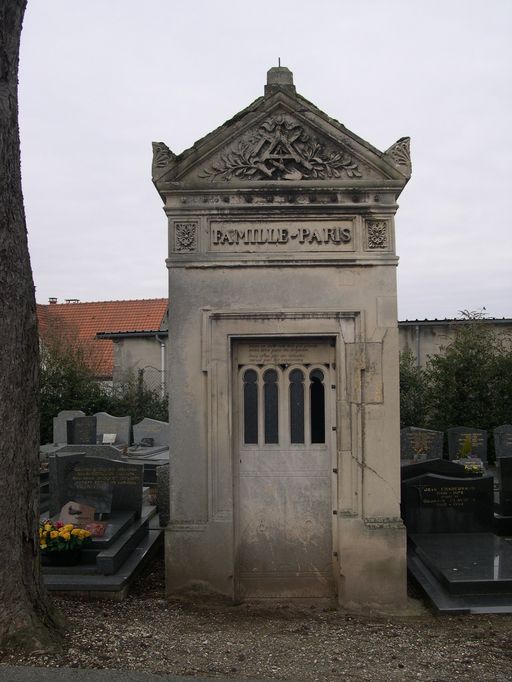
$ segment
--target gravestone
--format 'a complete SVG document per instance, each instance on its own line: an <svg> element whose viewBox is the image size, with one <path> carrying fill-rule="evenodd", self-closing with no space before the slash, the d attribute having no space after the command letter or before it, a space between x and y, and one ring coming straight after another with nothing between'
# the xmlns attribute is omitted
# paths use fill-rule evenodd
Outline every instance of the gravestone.
<svg viewBox="0 0 512 682"><path fill-rule="evenodd" d="M170 503L169 464L160 466L156 469L157 487L157 495L156 502L159 514L160 522L160 527L165 527L169 521Z"/></svg>
<svg viewBox="0 0 512 682"><path fill-rule="evenodd" d="M512 457L512 425L507 424L495 428L493 432L494 436L494 442L496 458L507 457Z"/></svg>
<svg viewBox="0 0 512 682"><path fill-rule="evenodd" d="M485 462L487 461L487 431L482 429L460 426L462 427L454 427L447 430L449 455L449 460L455 460L467 457L469 453L471 457L480 459ZM468 447L470 448L470 452L466 453Z"/></svg>
<svg viewBox="0 0 512 682"><path fill-rule="evenodd" d="M161 445L169 446L169 423L148 418L144 418L140 423L133 425L134 444L141 444L143 439L153 439L152 445L158 446Z"/></svg>
<svg viewBox="0 0 512 682"><path fill-rule="evenodd" d="M78 453L100 457L119 460L123 458L122 448L110 445L96 444L92 445L83 444L79 445L66 445L58 449L58 453Z"/></svg>
<svg viewBox="0 0 512 682"><path fill-rule="evenodd" d="M97 435L99 442L103 442L102 440L103 434L116 434L115 444L130 444L131 440L131 416L120 417L116 417L104 412L99 412L94 415L97 421Z"/></svg>
<svg viewBox="0 0 512 682"><path fill-rule="evenodd" d="M66 503L73 501L79 503L89 504L95 508L97 512L104 513L119 511L132 511L140 516L142 505L143 468L141 465L80 454L58 454L50 459L50 515L58 514Z"/></svg>
<svg viewBox="0 0 512 682"><path fill-rule="evenodd" d="M427 474L435 474L447 477L464 478L473 478L478 477L482 474L465 469L464 465L458 462L441 459L434 459L420 462L413 462L404 464L401 468L401 479L402 481L422 475Z"/></svg>
<svg viewBox="0 0 512 682"><path fill-rule="evenodd" d="M512 457L501 456L496 462L498 472L499 486L499 514L506 516L512 516Z"/></svg>
<svg viewBox="0 0 512 682"><path fill-rule="evenodd" d="M414 427L407 427L400 430L400 456L401 460L422 461L442 458L443 452L443 432Z"/></svg>
<svg viewBox="0 0 512 682"><path fill-rule="evenodd" d="M84 412L80 410L63 410L58 413L57 417L53 417L53 443L58 444L65 444L68 442L67 437L67 424L68 420L78 417L84 417L86 416Z"/></svg>
<svg viewBox="0 0 512 682"><path fill-rule="evenodd" d="M97 426L96 417L92 416L80 416L67 421L67 444L96 444L97 430Z"/></svg>
<svg viewBox="0 0 512 682"><path fill-rule="evenodd" d="M426 474L404 481L402 485L402 499L404 520L408 534L417 533L456 533L493 532L493 478L489 475L471 479L446 477L434 474Z"/></svg>

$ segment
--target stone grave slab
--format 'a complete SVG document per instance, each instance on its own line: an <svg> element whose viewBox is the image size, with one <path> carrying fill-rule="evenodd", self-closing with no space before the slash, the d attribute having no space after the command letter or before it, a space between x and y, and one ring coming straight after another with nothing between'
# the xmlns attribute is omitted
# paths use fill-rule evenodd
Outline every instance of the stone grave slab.
<svg viewBox="0 0 512 682"><path fill-rule="evenodd" d="M67 444L96 444L97 432L97 424L96 417L92 416L80 416L67 421Z"/></svg>
<svg viewBox="0 0 512 682"><path fill-rule="evenodd" d="M400 456L401 460L412 461L422 461L442 458L443 452L443 440L444 436L443 432L415 427L406 427L400 431L400 446L401 444Z"/></svg>
<svg viewBox="0 0 512 682"><path fill-rule="evenodd" d="M81 454L65 454L58 453L50 460L50 513L54 515L60 512L63 506L71 500L91 504L98 512L107 513L104 509L108 506L108 511L133 511L139 517L142 506L143 467L140 465Z"/></svg>
<svg viewBox="0 0 512 682"><path fill-rule="evenodd" d="M431 474L425 474L402 482L402 511L408 535L415 533L456 533L493 532L493 478L489 475L472 478L455 478Z"/></svg>
<svg viewBox="0 0 512 682"><path fill-rule="evenodd" d="M512 457L506 457L502 456L496 460L499 483L499 502L498 509L500 514L504 516L512 516Z"/></svg>
<svg viewBox="0 0 512 682"><path fill-rule="evenodd" d="M449 459L454 460L459 459L466 456L464 449L467 443L471 448L471 456L478 458L485 462L487 461L487 431L482 429L460 426L462 427L454 427L447 430L448 441Z"/></svg>
<svg viewBox="0 0 512 682"><path fill-rule="evenodd" d="M150 445L159 446L169 446L169 426L168 422L164 422L148 418L145 418L133 427L134 443L139 444L143 442L143 439L152 439L153 443Z"/></svg>
<svg viewBox="0 0 512 682"><path fill-rule="evenodd" d="M94 415L97 421L97 436L100 443L102 440L103 434L116 434L115 444L130 444L131 440L131 416L117 417L113 416L105 412L99 412Z"/></svg>
<svg viewBox="0 0 512 682"><path fill-rule="evenodd" d="M494 443L496 458L507 457L512 457L512 425L506 424L493 429Z"/></svg>
<svg viewBox="0 0 512 682"><path fill-rule="evenodd" d="M110 445L97 444L93 445L80 445L66 445L59 448L58 453L80 453L93 456L119 460L123 459L123 448Z"/></svg>
<svg viewBox="0 0 512 682"><path fill-rule="evenodd" d="M53 443L58 444L65 444L68 442L67 437L67 421L76 417L86 417L85 412L78 410L63 410L58 413L57 417L53 417Z"/></svg>

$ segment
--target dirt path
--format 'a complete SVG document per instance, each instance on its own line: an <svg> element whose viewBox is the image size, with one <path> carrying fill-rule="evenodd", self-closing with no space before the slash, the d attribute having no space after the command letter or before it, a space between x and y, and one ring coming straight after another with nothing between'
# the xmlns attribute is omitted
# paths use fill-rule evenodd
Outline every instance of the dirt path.
<svg viewBox="0 0 512 682"><path fill-rule="evenodd" d="M234 606L223 603L191 603L165 600L163 587L163 563L160 559L153 566L151 572L138 582L130 597L122 603L58 600L59 605L70 621L63 654L43 653L34 656L3 655L2 663L57 667L83 667L128 669L180 675L300 681L362 680L376 682L400 681L459 682L463 680L506 682L512 681L512 616L435 617L417 600L411 597L409 614L401 617L386 615L352 615L318 608L264 607L253 605Z"/></svg>

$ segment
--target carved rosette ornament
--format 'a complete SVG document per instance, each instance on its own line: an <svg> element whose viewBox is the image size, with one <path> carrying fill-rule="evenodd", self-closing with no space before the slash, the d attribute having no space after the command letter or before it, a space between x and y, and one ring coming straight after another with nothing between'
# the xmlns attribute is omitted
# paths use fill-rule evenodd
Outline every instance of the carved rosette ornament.
<svg viewBox="0 0 512 682"><path fill-rule="evenodd" d="M198 227L197 222L178 222L174 224L175 230L175 252L195 252L197 249L197 241Z"/></svg>
<svg viewBox="0 0 512 682"><path fill-rule="evenodd" d="M324 146L310 137L299 123L282 115L266 120L252 137L241 141L230 151L222 155L219 160L203 171L200 176L214 181L220 179L228 181L234 177L247 180L286 180L295 181L313 179L340 178L344 174L350 178L360 178L361 173L357 164L346 150L338 150L327 151Z"/></svg>
<svg viewBox="0 0 512 682"><path fill-rule="evenodd" d="M366 220L367 238L367 250L384 249L388 249L389 245L388 226L387 221L383 220Z"/></svg>

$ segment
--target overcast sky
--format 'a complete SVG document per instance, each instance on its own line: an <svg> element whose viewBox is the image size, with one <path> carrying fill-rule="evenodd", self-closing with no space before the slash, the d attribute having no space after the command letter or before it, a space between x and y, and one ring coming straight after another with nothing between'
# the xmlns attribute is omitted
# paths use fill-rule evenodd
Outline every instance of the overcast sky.
<svg viewBox="0 0 512 682"><path fill-rule="evenodd" d="M293 71L298 92L382 151L403 135L412 137L413 177L402 194L396 221L400 319L456 317L459 310L486 307L489 315L512 317L512 0L260 0L253 2L222 0L29 0L23 29L20 71L20 117L23 181L32 262L38 302L46 303L49 296L85 301L167 296L166 221L159 196L151 183L151 140L164 141L178 154L262 94L268 69L280 60Z"/></svg>

